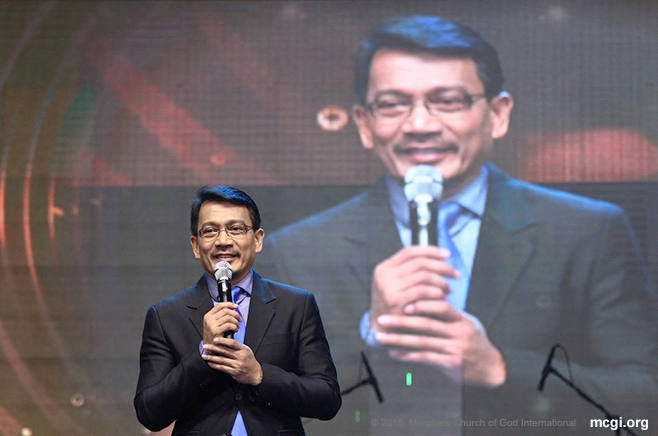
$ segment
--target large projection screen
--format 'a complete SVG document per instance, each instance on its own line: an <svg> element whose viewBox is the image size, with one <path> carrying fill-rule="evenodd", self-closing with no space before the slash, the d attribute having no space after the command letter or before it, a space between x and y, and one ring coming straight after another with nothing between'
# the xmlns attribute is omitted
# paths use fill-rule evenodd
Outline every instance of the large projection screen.
<svg viewBox="0 0 658 436"><path fill-rule="evenodd" d="M224 183L247 191L259 205L266 234L332 206L365 190L384 172L378 159L362 147L351 114L353 103L353 61L358 44L372 27L391 17L416 14L440 15L472 27L497 48L506 76L505 88L516 99L509 133L495 144L494 164L515 178L619 204L630 217L649 275L658 280L658 5L648 1L505 1L467 0L420 1L3 1L0 10L0 436L150 435L137 421L133 407L144 316L149 306L194 284L203 272L189 245L189 205L198 187ZM366 384L345 396L342 409L333 421L303 420L309 435L376 435L385 426L402 426L388 434L469 434L468 422L451 422L451 429L410 427L411 420L377 414L381 404ZM344 337L332 328L343 323L341 307L328 293L316 293L343 389L360 382L359 336ZM551 379L550 392L574 400L574 417L545 415L545 419L577 420L574 428L557 428L553 434L588 434L589 420L604 417L561 383ZM533 427L508 429L497 422L486 434L535 434ZM386 400L404 401L408 392L385 393ZM658 421L649 421L648 430L633 429L640 434L654 434ZM639 399L658 407L656 396ZM317 238L335 238L330 229ZM553 343L533 344L548 351Z"/></svg>

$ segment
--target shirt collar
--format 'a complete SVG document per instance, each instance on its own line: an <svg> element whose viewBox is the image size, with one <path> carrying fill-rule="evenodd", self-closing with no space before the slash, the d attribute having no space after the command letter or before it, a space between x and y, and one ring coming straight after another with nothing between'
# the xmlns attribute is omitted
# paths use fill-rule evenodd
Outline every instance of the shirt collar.
<svg viewBox="0 0 658 436"><path fill-rule="evenodd" d="M484 212L488 185L488 169L485 164L481 169L480 174L467 186L448 200L448 201L457 203L481 219ZM396 221L409 228L409 209L408 202L404 193L404 188L389 175L385 175L385 180L389 195L390 204Z"/></svg>
<svg viewBox="0 0 658 436"><path fill-rule="evenodd" d="M249 298L251 296L253 285L253 268L243 279L236 283L232 284L232 288L240 287L249 294ZM209 293L211 297L214 301L219 301L219 293L216 279L212 276L206 272L204 273Z"/></svg>
<svg viewBox="0 0 658 436"><path fill-rule="evenodd" d="M458 204L480 218L481 218L484 212L488 187L488 168L484 165L481 169L480 174L467 186L455 195L449 200Z"/></svg>

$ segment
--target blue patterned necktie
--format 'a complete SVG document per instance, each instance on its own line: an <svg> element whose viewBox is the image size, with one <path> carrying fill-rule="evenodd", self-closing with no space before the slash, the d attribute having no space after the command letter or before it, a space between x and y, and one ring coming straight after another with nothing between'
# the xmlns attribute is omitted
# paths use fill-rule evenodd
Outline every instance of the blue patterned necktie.
<svg viewBox="0 0 658 436"><path fill-rule="evenodd" d="M248 436L247 432L241 412L238 411L231 433L232 436ZM232 290L233 301L239 306L237 310L242 316L242 311L240 310L245 302L246 297L248 295L246 291L239 287L234 287ZM239 330L234 335L234 339L240 343L244 343L245 331L246 329L244 320L239 322Z"/></svg>
<svg viewBox="0 0 658 436"><path fill-rule="evenodd" d="M439 246L449 249L452 255L446 261L456 269L461 272L462 277L458 279L447 278L451 291L446 300L457 309L464 310L466 304L466 300L468 279L466 269L460 253L453 240L454 237L461 231L468 221L468 217L463 213L462 208L458 203L452 202L446 202L441 205L439 212Z"/></svg>

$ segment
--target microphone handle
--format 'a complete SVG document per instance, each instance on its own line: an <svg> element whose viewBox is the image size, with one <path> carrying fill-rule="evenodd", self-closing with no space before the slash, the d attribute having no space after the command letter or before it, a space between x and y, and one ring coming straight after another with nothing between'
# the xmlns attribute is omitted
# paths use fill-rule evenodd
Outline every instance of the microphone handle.
<svg viewBox="0 0 658 436"><path fill-rule="evenodd" d="M438 228L439 210L440 200L435 200L430 203L431 216L430 221L428 225L429 245L438 246L439 242Z"/></svg>
<svg viewBox="0 0 658 436"><path fill-rule="evenodd" d="M221 279L218 281L219 295L219 302L232 302L231 289L231 282L226 279Z"/></svg>
<svg viewBox="0 0 658 436"><path fill-rule="evenodd" d="M219 302L232 302L231 288L231 284L230 280L225 279L221 279L218 281L219 297ZM228 338L233 339L235 332L229 331L224 334L224 337Z"/></svg>
<svg viewBox="0 0 658 436"><path fill-rule="evenodd" d="M418 203L415 201L410 201L409 204L411 235L411 244L416 245L429 246L427 245L438 246L438 217L439 201L435 200L428 204L431 213L429 223L425 226L420 224L418 214Z"/></svg>
<svg viewBox="0 0 658 436"><path fill-rule="evenodd" d="M409 201L409 207L410 221L409 219L411 230L411 245L420 245L420 234L421 230L418 221L418 214L417 203L414 201Z"/></svg>

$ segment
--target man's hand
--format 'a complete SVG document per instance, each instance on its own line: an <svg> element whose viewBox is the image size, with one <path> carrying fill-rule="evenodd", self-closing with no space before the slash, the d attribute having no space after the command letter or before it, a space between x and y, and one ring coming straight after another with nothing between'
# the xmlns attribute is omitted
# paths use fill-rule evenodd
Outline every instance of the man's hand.
<svg viewBox="0 0 658 436"><path fill-rule="evenodd" d="M504 383L507 376L506 363L500 351L490 342L482 325L478 319L469 314L459 311L444 300L429 301L424 300L406 306L404 315L386 315L379 318L379 323L387 328L390 333L377 333L376 337L379 343L392 347L388 354L395 359L438 366L449 376L464 383L492 387L498 387Z"/></svg>
<svg viewBox="0 0 658 436"><path fill-rule="evenodd" d="M376 332L376 338L379 343L391 347L388 354L395 359L437 366L452 378L471 384L493 387L502 385L507 378L506 363L500 351L490 342L482 325L476 318L451 306L446 300L450 290L446 277L458 278L460 273L445 261L449 255L449 251L443 248L414 246L404 248L377 266L374 271L372 284L371 329Z"/></svg>
<svg viewBox="0 0 658 436"><path fill-rule="evenodd" d="M262 367L255 357L251 348L232 339L220 337L215 339L214 343L208 345L204 344L204 351L202 357L212 369L218 370L227 373L235 380L240 383L254 386L258 386L261 383L263 375Z"/></svg>
<svg viewBox="0 0 658 436"><path fill-rule="evenodd" d="M402 314L404 307L418 300L444 300L450 291L445 277L456 278L460 276L459 272L446 262L450 252L446 249L433 246L410 246L402 249L376 266L373 275L371 293L371 310L370 315L371 329L375 331L384 331L388 329L378 322L379 317L383 315L395 315Z"/></svg>
<svg viewBox="0 0 658 436"><path fill-rule="evenodd" d="M230 331L234 332L238 332L239 323L242 319L240 315L237 311L238 305L226 302L217 304L203 316L203 345L212 344L215 338L222 338L226 332Z"/></svg>

